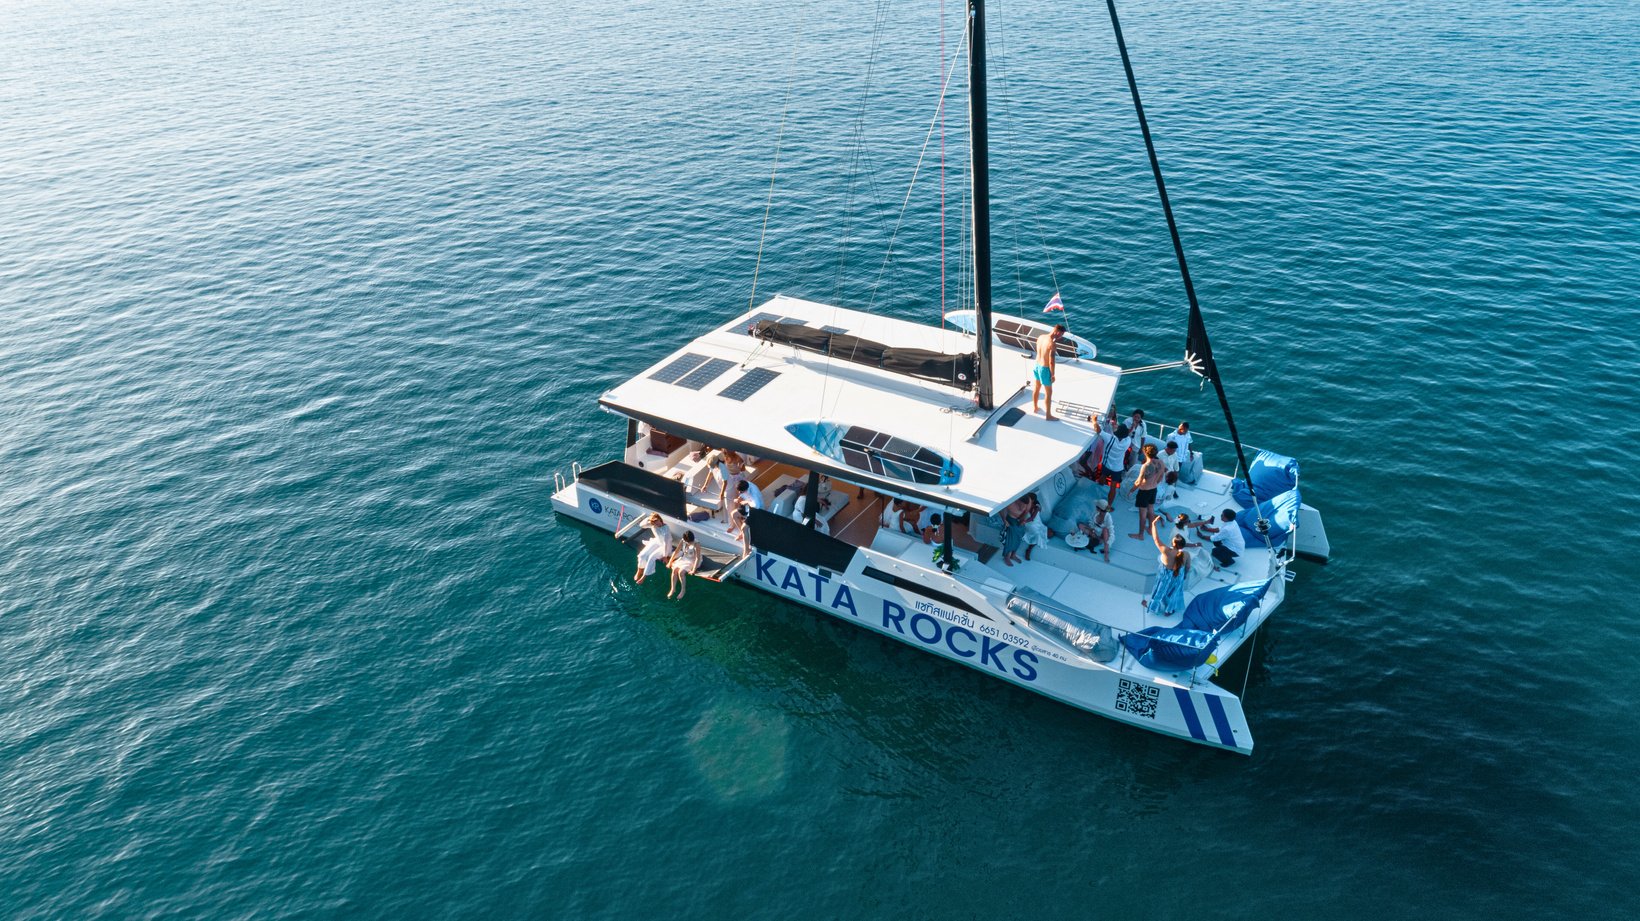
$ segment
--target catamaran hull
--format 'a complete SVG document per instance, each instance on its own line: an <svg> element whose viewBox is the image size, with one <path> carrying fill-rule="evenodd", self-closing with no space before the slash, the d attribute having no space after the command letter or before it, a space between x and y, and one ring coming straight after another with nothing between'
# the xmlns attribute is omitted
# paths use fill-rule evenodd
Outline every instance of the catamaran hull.
<svg viewBox="0 0 1640 921"><path fill-rule="evenodd" d="M1213 685L1191 688L1081 660L1023 636L999 614L994 617L962 611L864 575L877 554L861 549L844 572L829 571L759 550L730 576L753 588L808 607L1074 707L1150 731L1209 746L1250 754L1254 745L1238 698ZM575 482L552 497L555 511L611 533L647 511Z"/></svg>

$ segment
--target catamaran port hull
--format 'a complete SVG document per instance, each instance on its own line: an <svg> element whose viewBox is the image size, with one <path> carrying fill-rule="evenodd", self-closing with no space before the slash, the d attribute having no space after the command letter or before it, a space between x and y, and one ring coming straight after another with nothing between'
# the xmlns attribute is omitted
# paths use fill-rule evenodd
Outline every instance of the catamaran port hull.
<svg viewBox="0 0 1640 921"><path fill-rule="evenodd" d="M1135 670L1124 671L1027 637L997 607L974 596L966 599L941 592L937 601L904 586L913 580L884 581L905 564L866 548L858 548L845 568L835 569L807 564L758 549L727 576L745 585L825 613L881 635L1085 711L1154 732L1213 747L1250 754L1254 743L1238 697L1206 681L1189 687ZM551 497L556 512L612 534L649 510L572 480ZM729 550L732 546L703 526L698 535L707 549Z"/></svg>

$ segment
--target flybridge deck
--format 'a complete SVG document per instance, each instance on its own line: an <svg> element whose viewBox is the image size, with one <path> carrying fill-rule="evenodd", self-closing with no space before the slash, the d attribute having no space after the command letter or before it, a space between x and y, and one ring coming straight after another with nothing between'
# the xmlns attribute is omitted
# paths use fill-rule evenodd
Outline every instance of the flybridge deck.
<svg viewBox="0 0 1640 921"><path fill-rule="evenodd" d="M1120 376L1119 368L1087 359L1059 360L1054 390L1055 421L1030 413L1032 357L998 348L993 356L998 406L991 412L979 412L970 393L753 337L748 330L758 320L779 320L869 339L896 347L951 353L973 352L975 338L967 333L781 296L698 338L601 398L604 407L681 435L830 474L924 502L992 516L1036 484L1077 460L1095 438L1088 415L1104 412L1111 404ZM866 433L888 433L877 440L926 450L949 460L960 475L946 485L919 483L847 463L840 452L821 452L792 428L822 423Z"/></svg>

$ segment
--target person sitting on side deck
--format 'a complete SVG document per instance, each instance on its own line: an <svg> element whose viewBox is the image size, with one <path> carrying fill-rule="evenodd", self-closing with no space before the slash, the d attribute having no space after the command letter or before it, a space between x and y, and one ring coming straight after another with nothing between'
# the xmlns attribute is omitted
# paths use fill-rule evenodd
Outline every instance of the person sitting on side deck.
<svg viewBox="0 0 1640 921"><path fill-rule="evenodd" d="M645 522L652 535L642 545L637 557L637 569L634 576L634 582L641 584L647 576L653 573L656 563L667 560L672 552L672 542L670 530L658 513L652 513Z"/></svg>
<svg viewBox="0 0 1640 921"><path fill-rule="evenodd" d="M683 534L680 542L674 550L668 562L672 574L667 598L672 598L675 592L678 599L683 599L687 586L687 576L693 574L697 571L701 561L701 548L695 541L695 536L693 530L686 530Z"/></svg>

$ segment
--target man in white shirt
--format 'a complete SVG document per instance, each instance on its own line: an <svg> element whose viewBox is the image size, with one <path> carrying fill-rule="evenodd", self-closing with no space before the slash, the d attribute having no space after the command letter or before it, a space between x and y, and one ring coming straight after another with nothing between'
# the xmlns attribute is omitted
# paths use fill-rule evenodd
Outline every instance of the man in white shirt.
<svg viewBox="0 0 1640 921"><path fill-rule="evenodd" d="M1236 521L1236 510L1227 508L1222 511L1216 524L1209 519L1203 521L1198 529L1205 539L1211 540L1213 544L1211 554L1216 564L1221 567L1231 566L1246 549L1245 539L1240 526Z"/></svg>
<svg viewBox="0 0 1640 921"><path fill-rule="evenodd" d="M739 480L736 486L737 495L734 501L735 505L750 508L762 509L765 505L760 488L749 480Z"/></svg>
<svg viewBox="0 0 1640 921"><path fill-rule="evenodd" d="M1096 454L1102 455L1102 461L1095 481L1109 486L1109 493L1106 500L1107 504L1113 504L1117 491L1121 484L1126 467L1125 458L1131 444L1128 427L1124 424L1117 424L1114 433L1104 432L1098 419L1093 419L1096 436Z"/></svg>

